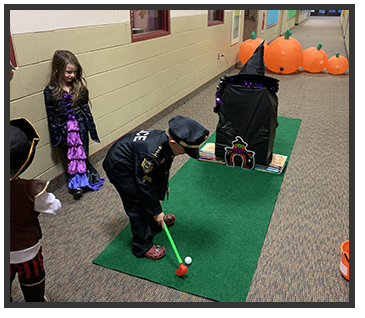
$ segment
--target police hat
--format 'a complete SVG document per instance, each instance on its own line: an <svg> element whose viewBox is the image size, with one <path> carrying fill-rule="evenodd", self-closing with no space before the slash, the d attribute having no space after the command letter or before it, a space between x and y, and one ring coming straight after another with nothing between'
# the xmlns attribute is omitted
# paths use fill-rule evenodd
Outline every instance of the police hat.
<svg viewBox="0 0 365 318"><path fill-rule="evenodd" d="M40 139L35 129L32 125L27 119L23 118L19 118L10 120L10 181L25 171L29 167L32 162L34 158L36 147Z"/></svg>
<svg viewBox="0 0 365 318"><path fill-rule="evenodd" d="M193 119L186 117L181 116L177 116L170 119L169 124L169 134L171 138L184 147L185 152L191 157L195 159L199 159L199 148L200 144L204 142L208 137L209 131Z"/></svg>

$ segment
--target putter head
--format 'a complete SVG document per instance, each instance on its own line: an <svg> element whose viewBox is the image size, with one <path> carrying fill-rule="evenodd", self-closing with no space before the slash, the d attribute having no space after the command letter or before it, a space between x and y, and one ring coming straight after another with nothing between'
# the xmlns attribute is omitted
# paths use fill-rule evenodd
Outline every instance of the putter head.
<svg viewBox="0 0 365 318"><path fill-rule="evenodd" d="M188 272L188 268L182 263L180 263L180 267L177 271L176 269L176 274L179 276L183 276L184 274Z"/></svg>

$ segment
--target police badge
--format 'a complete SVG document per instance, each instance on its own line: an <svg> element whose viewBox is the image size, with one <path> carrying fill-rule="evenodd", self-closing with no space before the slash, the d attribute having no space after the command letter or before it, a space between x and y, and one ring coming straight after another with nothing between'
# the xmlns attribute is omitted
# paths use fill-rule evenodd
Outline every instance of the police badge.
<svg viewBox="0 0 365 318"><path fill-rule="evenodd" d="M145 157L141 165L142 168L144 173L146 174L152 171L153 167L154 164L150 161L148 161Z"/></svg>

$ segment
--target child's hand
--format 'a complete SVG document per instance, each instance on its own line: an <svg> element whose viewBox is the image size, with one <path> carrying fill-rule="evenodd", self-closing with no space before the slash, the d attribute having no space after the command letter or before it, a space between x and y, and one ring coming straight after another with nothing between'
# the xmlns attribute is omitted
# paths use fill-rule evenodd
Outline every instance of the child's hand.
<svg viewBox="0 0 365 318"><path fill-rule="evenodd" d="M164 230L164 218L165 214L162 212L159 214L154 216L155 221L160 225L161 225L163 230Z"/></svg>

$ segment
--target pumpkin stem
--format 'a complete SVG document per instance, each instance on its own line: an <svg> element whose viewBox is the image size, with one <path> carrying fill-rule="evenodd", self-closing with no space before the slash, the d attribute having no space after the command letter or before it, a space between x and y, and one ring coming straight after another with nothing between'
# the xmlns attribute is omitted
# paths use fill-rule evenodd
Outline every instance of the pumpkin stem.
<svg viewBox="0 0 365 318"><path fill-rule="evenodd" d="M318 50L320 50L321 49L323 45L322 44L318 44L317 49Z"/></svg>
<svg viewBox="0 0 365 318"><path fill-rule="evenodd" d="M292 34L292 32L288 29L287 28L285 35L285 38L287 41Z"/></svg>
<svg viewBox="0 0 365 318"><path fill-rule="evenodd" d="M337 58L339 57L340 53L337 53L335 54Z"/></svg>
<svg viewBox="0 0 365 318"><path fill-rule="evenodd" d="M254 40L255 40L257 36L256 35L255 31L254 30L251 34L251 39Z"/></svg>

